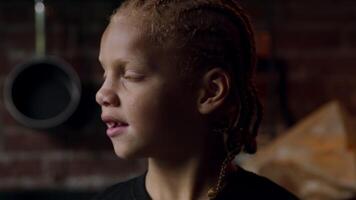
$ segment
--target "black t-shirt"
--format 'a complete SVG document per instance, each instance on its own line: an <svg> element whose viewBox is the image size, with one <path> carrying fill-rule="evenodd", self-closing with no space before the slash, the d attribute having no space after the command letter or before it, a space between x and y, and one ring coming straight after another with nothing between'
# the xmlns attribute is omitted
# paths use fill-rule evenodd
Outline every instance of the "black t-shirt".
<svg viewBox="0 0 356 200"><path fill-rule="evenodd" d="M221 192L216 199L219 200L258 200L262 199L285 200L297 200L298 198L280 186L266 178L240 168L235 172L231 173L228 178L228 183ZM151 199L145 188L145 174L127 181L119 183L110 187L100 194L92 200L149 200Z"/></svg>

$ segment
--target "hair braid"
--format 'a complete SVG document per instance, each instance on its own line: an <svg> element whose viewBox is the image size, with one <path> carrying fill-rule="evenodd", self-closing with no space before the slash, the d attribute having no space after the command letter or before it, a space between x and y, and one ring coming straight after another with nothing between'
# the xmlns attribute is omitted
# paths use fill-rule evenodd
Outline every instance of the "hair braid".
<svg viewBox="0 0 356 200"><path fill-rule="evenodd" d="M256 137L258 133L259 126L262 120L263 114L263 107L261 102L257 95L257 90L255 86L253 86L253 89L252 94L254 95L256 110L256 119L254 124L253 125L252 130L251 134L252 133L251 141L248 143L250 146L248 150L249 150L254 153L257 150Z"/></svg>
<svg viewBox="0 0 356 200"><path fill-rule="evenodd" d="M242 25L245 32L242 36L248 41L245 45L246 50L249 51L246 63L239 63L250 67L244 68L246 77L240 76L236 81L237 88L235 88L239 94L240 112L238 116L236 116L236 121L232 126L228 132L227 145L228 154L222 165L219 175L217 185L209 191L209 198L215 198L224 185L224 180L226 173L226 169L229 164L241 150L242 146L244 146L244 151L250 153L256 152L256 138L258 129L262 115L261 112L261 105L257 96L255 87L252 83L252 77L256 63L255 43L252 29L248 18L238 4L231 1L220 1L216 2L210 1L206 1L205 4L196 4L185 11L189 11L207 8L217 9L219 11L229 12L234 14L233 19L238 21L238 24ZM255 122L253 122L255 116L257 116ZM237 73L240 71L237 68Z"/></svg>
<svg viewBox="0 0 356 200"><path fill-rule="evenodd" d="M247 25L245 24L245 27L250 39L250 44L251 58L250 63L252 67L251 68L251 76L249 82L248 93L250 94L252 99L250 100L255 103L252 106L253 113L252 111L250 116L255 115L256 120L253 123L252 121L248 124L252 123L252 129L249 133L247 137L247 142L246 140L244 151L250 153L255 153L257 149L256 138L258 131L259 126L261 122L263 114L262 111L263 110L262 105L257 95L257 90L252 80L256 64L257 59L256 56L256 50L253 32L251 27L249 18L248 17L243 10L237 3L236 1L227 1L228 3L233 4L237 11L241 13L240 16L241 16L243 20Z"/></svg>

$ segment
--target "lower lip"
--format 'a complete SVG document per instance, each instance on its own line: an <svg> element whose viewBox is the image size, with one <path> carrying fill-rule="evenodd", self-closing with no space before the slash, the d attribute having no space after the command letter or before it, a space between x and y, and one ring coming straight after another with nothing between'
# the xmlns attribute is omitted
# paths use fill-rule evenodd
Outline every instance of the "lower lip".
<svg viewBox="0 0 356 200"><path fill-rule="evenodd" d="M108 128L106 132L109 137L113 137L123 134L123 133L127 128L129 126L116 126L118 127Z"/></svg>

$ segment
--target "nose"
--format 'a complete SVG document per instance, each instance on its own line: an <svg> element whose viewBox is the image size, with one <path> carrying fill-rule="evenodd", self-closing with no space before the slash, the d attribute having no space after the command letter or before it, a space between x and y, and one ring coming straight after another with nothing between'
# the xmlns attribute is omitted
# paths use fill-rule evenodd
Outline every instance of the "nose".
<svg viewBox="0 0 356 200"><path fill-rule="evenodd" d="M119 105L120 101L118 96L113 89L105 86L105 84L97 91L96 96L96 101L100 106L104 106L107 107L112 106L114 107Z"/></svg>

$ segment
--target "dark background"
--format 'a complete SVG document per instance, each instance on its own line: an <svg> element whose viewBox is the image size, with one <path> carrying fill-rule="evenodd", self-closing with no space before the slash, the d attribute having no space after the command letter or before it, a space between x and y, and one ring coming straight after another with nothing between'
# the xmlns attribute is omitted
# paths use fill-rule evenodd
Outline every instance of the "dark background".
<svg viewBox="0 0 356 200"><path fill-rule="evenodd" d="M46 22L47 54L60 57L71 64L80 77L86 93L83 100L93 107L90 113L79 117L85 125L76 129L69 129L60 134L44 130L37 130L25 127L14 120L4 106L3 92L0 93L0 191L41 190L97 191L115 182L132 176L143 169L143 161L122 161L114 155L110 142L105 135L103 125L99 120L98 108L94 103L94 95L100 84L102 73L97 59L100 37L114 8L119 5L121 1L105 0L45 0L47 11ZM281 133L296 122L320 106L332 100L339 100L355 120L356 112L356 0L272 0L266 1L246 0L241 2L249 12L256 30L256 37L261 60L257 72L257 83L265 105L265 118L261 133L274 136ZM34 39L35 35L34 22L33 1L27 0L0 1L0 90L2 91L5 79L11 70L17 65L27 61L35 55Z"/></svg>

